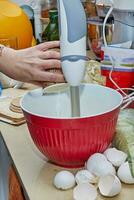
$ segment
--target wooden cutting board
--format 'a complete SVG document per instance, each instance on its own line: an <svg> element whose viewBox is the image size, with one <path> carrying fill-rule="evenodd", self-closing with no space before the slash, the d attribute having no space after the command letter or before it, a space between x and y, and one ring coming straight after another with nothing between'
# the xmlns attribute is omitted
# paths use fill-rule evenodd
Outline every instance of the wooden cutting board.
<svg viewBox="0 0 134 200"><path fill-rule="evenodd" d="M18 89L11 88L3 90L2 95L3 96L8 96L7 98L1 99L0 100L0 120L14 125L20 125L24 123L25 123L25 119L23 113L19 113L11 111L10 106L11 106L11 102L18 97L23 97L23 96L27 91L28 93L28 89L27 88L23 89Z"/></svg>

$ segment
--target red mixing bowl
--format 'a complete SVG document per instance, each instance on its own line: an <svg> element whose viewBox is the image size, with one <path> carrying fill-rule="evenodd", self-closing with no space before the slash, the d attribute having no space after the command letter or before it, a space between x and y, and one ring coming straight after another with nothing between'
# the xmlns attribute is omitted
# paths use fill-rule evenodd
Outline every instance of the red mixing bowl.
<svg viewBox="0 0 134 200"><path fill-rule="evenodd" d="M82 167L89 156L96 152L103 152L110 144L114 136L118 116L122 102L122 98L121 94L114 90L110 88L102 86L91 84L84 84L80 86L80 99L81 117L75 118L71 118L71 111L70 94L68 89L66 92L46 95L42 95L42 89L37 89L27 93L23 98L21 102L21 107L24 113L29 130L30 133L36 147L52 162L58 165L65 167ZM55 86L49 86L54 88Z"/></svg>

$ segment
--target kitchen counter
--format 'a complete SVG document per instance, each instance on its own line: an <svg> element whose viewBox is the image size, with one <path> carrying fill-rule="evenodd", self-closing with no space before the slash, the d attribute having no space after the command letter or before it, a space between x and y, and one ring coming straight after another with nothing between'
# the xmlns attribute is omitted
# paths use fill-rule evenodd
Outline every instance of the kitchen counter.
<svg viewBox="0 0 134 200"><path fill-rule="evenodd" d="M59 167L48 162L36 148L31 140L29 132L26 124L19 126L15 126L7 124L3 122L0 122L0 200L8 200L8 179L7 181L8 173L8 169L13 162L14 167L25 194L26 200L73 200L72 195L72 190L65 191L57 190L53 185L53 179L55 174L64 168ZM110 200L134 200L134 185L131 186L127 185L123 185L123 188L121 194L114 198L110 198ZM98 195L97 200L104 200L109 199ZM72 172L75 172L79 169L71 169ZM28 86L29 89L33 89L33 86Z"/></svg>
<svg viewBox="0 0 134 200"><path fill-rule="evenodd" d="M26 200L49 200L47 199L54 200L72 200L72 190L65 191L61 191L54 188L52 182L54 175L59 171L63 169L59 167L54 165L44 160L43 159L43 158L39 152L36 152L36 150L30 139L28 131L26 124L17 127L0 122L1 137L7 149L10 156L11 160L14 164L17 173L21 183L26 195ZM124 185L121 194L114 198L110 198L110 200L132 200L134 197L134 186ZM99 195L97 200L102 200L109 199L100 196ZM73 171L77 171L75 170L70 170ZM1 199L4 200L6 199Z"/></svg>
<svg viewBox="0 0 134 200"><path fill-rule="evenodd" d="M52 182L54 175L58 171L62 169L63 168L58 167L47 162L40 157L41 156L39 152L35 152L36 150L34 146L31 142L26 125L24 125L17 127L13 126L3 123L0 122L0 127L2 138L3 139L11 158L12 162L13 162L17 172L18 176L26 194L27 199L32 200L42 200L53 199L58 200L62 199L67 200L71 200L72 198L72 192L68 191L66 192L62 192L57 190L52 186Z"/></svg>

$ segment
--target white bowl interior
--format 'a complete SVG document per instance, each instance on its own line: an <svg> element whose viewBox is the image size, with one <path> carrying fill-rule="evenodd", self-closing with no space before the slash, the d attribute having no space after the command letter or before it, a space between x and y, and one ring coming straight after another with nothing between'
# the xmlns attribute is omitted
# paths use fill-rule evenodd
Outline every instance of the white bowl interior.
<svg viewBox="0 0 134 200"><path fill-rule="evenodd" d="M51 94L42 95L42 89L35 89L35 90L28 92L23 98L21 102L21 106L23 110L29 113L40 116L54 118L71 118L71 110L70 93L68 89L66 92ZM90 84L82 84L80 87L80 105L81 117L87 117L94 116L106 113L111 111L120 106L122 102L122 98L121 94L114 90L113 89L98 85ZM55 85L53 86L49 86L51 87L55 87Z"/></svg>

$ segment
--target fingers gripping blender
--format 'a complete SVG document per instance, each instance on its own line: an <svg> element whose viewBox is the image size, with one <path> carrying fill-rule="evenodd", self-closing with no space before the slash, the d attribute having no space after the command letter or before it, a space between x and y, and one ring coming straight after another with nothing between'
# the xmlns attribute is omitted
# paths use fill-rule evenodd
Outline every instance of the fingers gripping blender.
<svg viewBox="0 0 134 200"><path fill-rule="evenodd" d="M69 83L70 87L71 104L72 110L72 117L76 117L80 116L80 111L79 90L79 86L81 82L83 79L85 71L86 53L86 32L87 34L86 25L86 18L84 9L80 0L58 0L59 21L60 37L60 43L61 55L62 67L63 73L67 82Z"/></svg>

